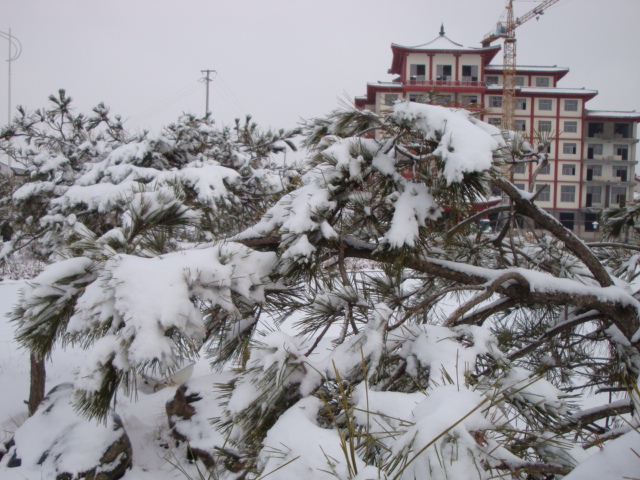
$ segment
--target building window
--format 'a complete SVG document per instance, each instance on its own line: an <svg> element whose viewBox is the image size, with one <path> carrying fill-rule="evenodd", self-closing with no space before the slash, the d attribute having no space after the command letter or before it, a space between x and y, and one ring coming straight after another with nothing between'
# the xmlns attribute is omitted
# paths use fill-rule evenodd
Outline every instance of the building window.
<svg viewBox="0 0 640 480"><path fill-rule="evenodd" d="M614 155L622 158L620 159L622 160L628 160L628 145L620 145L614 144Z"/></svg>
<svg viewBox="0 0 640 480"><path fill-rule="evenodd" d="M540 169L539 174L545 175L549 175L551 173L550 164L551 163L547 163L545 166Z"/></svg>
<svg viewBox="0 0 640 480"><path fill-rule="evenodd" d="M611 203L623 206L626 204L626 187L615 187L611 186Z"/></svg>
<svg viewBox="0 0 640 480"><path fill-rule="evenodd" d="M488 123L497 127L501 127L502 125L502 119L499 117L492 117L488 119Z"/></svg>
<svg viewBox="0 0 640 480"><path fill-rule="evenodd" d="M598 214L593 212L586 212L584 218L584 226L586 232L594 232L599 230Z"/></svg>
<svg viewBox="0 0 640 480"><path fill-rule="evenodd" d="M552 100L550 99L539 99L539 110L548 111L552 110Z"/></svg>
<svg viewBox="0 0 640 480"><path fill-rule="evenodd" d="M577 133L577 121L565 121L564 124L564 132L569 133Z"/></svg>
<svg viewBox="0 0 640 480"><path fill-rule="evenodd" d="M561 192L560 201L563 202L575 202L575 186L573 185L561 185Z"/></svg>
<svg viewBox="0 0 640 480"><path fill-rule="evenodd" d="M600 204L602 201L602 196L601 194L602 190L602 186L587 186L586 201L586 207L590 207L594 204Z"/></svg>
<svg viewBox="0 0 640 480"><path fill-rule="evenodd" d="M436 95L433 101L433 103L442 105L449 104L452 102L452 95L448 94L439 94L437 95Z"/></svg>
<svg viewBox="0 0 640 480"><path fill-rule="evenodd" d="M588 125L588 137L592 137L592 138L603 135L604 130L604 124L601 122L589 122Z"/></svg>
<svg viewBox="0 0 640 480"><path fill-rule="evenodd" d="M492 76L486 76L485 78L485 82L487 86L494 85L498 85L499 83L498 76L490 75Z"/></svg>
<svg viewBox="0 0 640 480"><path fill-rule="evenodd" d="M459 99L461 104L462 105L478 104L478 99L477 95L464 95Z"/></svg>
<svg viewBox="0 0 640 480"><path fill-rule="evenodd" d="M409 96L409 102L426 103L428 100L428 95L421 93L410 93Z"/></svg>
<svg viewBox="0 0 640 480"><path fill-rule="evenodd" d="M566 228L570 230L574 230L575 220L575 216L573 212L560 212L559 215L559 220L562 225Z"/></svg>
<svg viewBox="0 0 640 480"><path fill-rule="evenodd" d="M387 93L385 94L384 95L384 105L388 106L392 106L398 101L399 97L399 95L394 93Z"/></svg>
<svg viewBox="0 0 640 480"><path fill-rule="evenodd" d="M550 85L550 81L549 77L536 77L536 87L549 87Z"/></svg>
<svg viewBox="0 0 640 480"><path fill-rule="evenodd" d="M614 133L617 138L630 138L630 124L628 123L615 123L614 126Z"/></svg>
<svg viewBox="0 0 640 480"><path fill-rule="evenodd" d="M514 173L518 174L522 174L526 173L526 164L524 163L517 163L514 167Z"/></svg>
<svg viewBox="0 0 640 480"><path fill-rule="evenodd" d="M520 110L526 110L527 106L527 102L525 98L516 98L515 101L515 109Z"/></svg>
<svg viewBox="0 0 640 480"><path fill-rule="evenodd" d="M520 190L526 191L526 187L524 183L514 183L515 187L519 189Z"/></svg>
<svg viewBox="0 0 640 480"><path fill-rule="evenodd" d="M574 164L563 164L562 167L562 175L573 176L576 174L576 168Z"/></svg>
<svg viewBox="0 0 640 480"><path fill-rule="evenodd" d="M478 66L476 65L463 65L462 68L462 80L465 81L478 81Z"/></svg>
<svg viewBox="0 0 640 480"><path fill-rule="evenodd" d="M589 181L593 180L593 177L598 177L602 176L602 166L600 165L591 165L593 166L588 166L586 171L587 175L587 176L586 180Z"/></svg>
<svg viewBox="0 0 640 480"><path fill-rule="evenodd" d="M602 156L603 154L603 145L601 144L589 144L587 150L587 158L589 159L593 159L597 156Z"/></svg>
<svg viewBox="0 0 640 480"><path fill-rule="evenodd" d="M426 65L420 64L411 64L410 67L410 80L424 81L426 78Z"/></svg>
<svg viewBox="0 0 640 480"><path fill-rule="evenodd" d="M500 96L490 96L489 99L489 106L493 108L502 108L502 97Z"/></svg>
<svg viewBox="0 0 640 480"><path fill-rule="evenodd" d="M538 131L541 133L548 133L552 131L552 122L549 120L539 120L538 123Z"/></svg>
<svg viewBox="0 0 640 480"><path fill-rule="evenodd" d="M515 119L514 122L514 126L516 131L521 132L526 132L526 120L522 119Z"/></svg>
<svg viewBox="0 0 640 480"><path fill-rule="evenodd" d="M516 86L525 86L525 77L521 76L516 76Z"/></svg>
<svg viewBox="0 0 640 480"><path fill-rule="evenodd" d="M564 110L567 111L577 112L578 110L578 100L576 99L568 99L564 101Z"/></svg>
<svg viewBox="0 0 640 480"><path fill-rule="evenodd" d="M577 153L577 144L575 143L569 143L565 142L564 144L563 142L563 153L566 154L572 154L572 155Z"/></svg>
<svg viewBox="0 0 640 480"><path fill-rule="evenodd" d="M546 202L550 201L550 185L546 184L537 184L536 187L536 193L538 193L537 198L538 201ZM542 192L539 191L542 190Z"/></svg>
<svg viewBox="0 0 640 480"><path fill-rule="evenodd" d="M450 65L437 65L437 80L446 81L448 81L452 79L452 66Z"/></svg>
<svg viewBox="0 0 640 480"><path fill-rule="evenodd" d="M621 182L626 182L628 177L628 169L625 165L624 167L620 166L613 166L613 176L619 178Z"/></svg>

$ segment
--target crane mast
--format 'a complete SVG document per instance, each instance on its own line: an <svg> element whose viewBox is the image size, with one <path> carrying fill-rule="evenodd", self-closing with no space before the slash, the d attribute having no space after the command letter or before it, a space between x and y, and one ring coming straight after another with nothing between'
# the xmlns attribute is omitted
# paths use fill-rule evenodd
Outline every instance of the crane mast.
<svg viewBox="0 0 640 480"><path fill-rule="evenodd" d="M515 120L514 116L515 108L516 80L516 40L515 33L516 23L514 19L513 8L513 1L509 0L507 7L506 35L504 39L503 84L503 125L505 129L511 130L515 130Z"/></svg>
<svg viewBox="0 0 640 480"><path fill-rule="evenodd" d="M519 18L515 19L513 9L513 0L508 0L506 8L506 25L498 24L496 31L488 34L482 42L483 46L489 45L491 41L501 38L504 38L503 85L503 127L510 130L515 130L515 118L516 74L516 42L515 29L532 18L542 15L546 9L560 0L545 0L536 7Z"/></svg>

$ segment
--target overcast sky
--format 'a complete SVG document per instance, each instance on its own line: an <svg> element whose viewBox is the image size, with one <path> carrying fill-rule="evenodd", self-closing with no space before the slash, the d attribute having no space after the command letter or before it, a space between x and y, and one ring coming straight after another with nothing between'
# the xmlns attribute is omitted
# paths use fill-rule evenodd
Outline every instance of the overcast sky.
<svg viewBox="0 0 640 480"><path fill-rule="evenodd" d="M41 0L0 0L0 31L13 34L22 42L22 54L12 65L12 107L21 104L32 110L46 105L48 95L63 87L74 98L78 111L88 111L101 101L122 115L131 130L146 128L155 131L184 112L205 113L205 87L200 70L217 70L210 92L210 109L218 122L227 123L250 112L260 125L293 128L301 118L317 117L337 107L340 101L365 94L367 82L392 79L386 72L391 64L390 44L419 45L435 39L443 22L448 37L467 46L480 46L479 42L504 12L504 0ZM599 95L588 103L590 109L640 110L640 63L637 53L640 42L640 0L561 0L537 21L532 20L517 29L518 64L563 66L572 69L559 85L599 90ZM0 125L7 120L8 41L0 42ZM526 13L540 2L515 2L516 16ZM501 53L493 63L502 63Z"/></svg>

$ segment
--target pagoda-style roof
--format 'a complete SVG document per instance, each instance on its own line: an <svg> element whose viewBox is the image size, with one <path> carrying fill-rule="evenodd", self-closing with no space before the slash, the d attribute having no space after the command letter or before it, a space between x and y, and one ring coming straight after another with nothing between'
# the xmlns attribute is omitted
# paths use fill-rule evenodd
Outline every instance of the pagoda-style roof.
<svg viewBox="0 0 640 480"><path fill-rule="evenodd" d="M455 42L445 35L444 29L442 26L439 35L434 39L427 43L415 46L406 46L392 43L391 47L393 54L392 65L388 72L391 74L401 74L402 60L404 54L411 53L470 53L483 55L485 65L489 63L500 50L501 46L477 47L467 47Z"/></svg>

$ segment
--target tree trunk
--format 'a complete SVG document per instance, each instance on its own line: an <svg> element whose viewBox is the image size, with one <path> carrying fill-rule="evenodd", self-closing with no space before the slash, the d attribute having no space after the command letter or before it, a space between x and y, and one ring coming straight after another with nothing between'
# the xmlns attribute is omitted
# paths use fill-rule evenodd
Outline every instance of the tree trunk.
<svg viewBox="0 0 640 480"><path fill-rule="evenodd" d="M30 382L30 393L28 403L29 416L33 415L44 398L45 394L45 383L46 377L45 362L44 358L39 359L33 354L31 354L30 361L31 361Z"/></svg>

